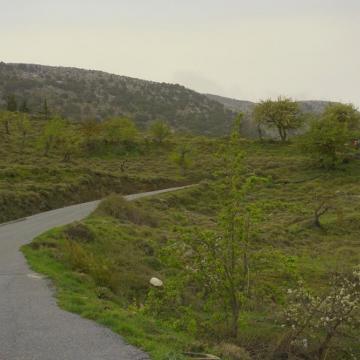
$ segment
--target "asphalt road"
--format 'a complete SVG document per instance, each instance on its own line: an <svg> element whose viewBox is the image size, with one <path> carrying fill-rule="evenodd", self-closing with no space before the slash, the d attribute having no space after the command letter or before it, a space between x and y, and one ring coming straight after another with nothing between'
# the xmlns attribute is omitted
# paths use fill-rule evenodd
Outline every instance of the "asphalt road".
<svg viewBox="0 0 360 360"><path fill-rule="evenodd" d="M109 330L91 321L86 320L77 315L61 310L57 305L48 281L30 270L22 254L19 250L22 245L31 242L33 238L54 227L61 226L84 218L94 210L99 202L95 201L38 214L16 222L0 225L0 360L131 360L148 359L147 355L141 351L125 343L123 339ZM144 197L177 190L182 188L174 188L165 190L126 196L129 201Z"/></svg>

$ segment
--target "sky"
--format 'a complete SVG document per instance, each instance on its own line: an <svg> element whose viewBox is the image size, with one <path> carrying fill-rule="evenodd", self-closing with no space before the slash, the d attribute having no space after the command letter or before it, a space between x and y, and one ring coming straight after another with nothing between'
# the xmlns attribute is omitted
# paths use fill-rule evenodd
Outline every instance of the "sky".
<svg viewBox="0 0 360 360"><path fill-rule="evenodd" d="M76 67L99 70L149 80L181 84L201 92L254 101L281 95L300 100L330 100L348 102L360 107L360 0L100 0L0 0L0 61Z"/></svg>

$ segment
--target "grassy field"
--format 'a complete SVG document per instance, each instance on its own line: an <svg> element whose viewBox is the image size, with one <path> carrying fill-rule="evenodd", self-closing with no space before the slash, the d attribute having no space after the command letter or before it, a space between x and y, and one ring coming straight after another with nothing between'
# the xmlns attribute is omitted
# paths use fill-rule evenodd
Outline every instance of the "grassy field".
<svg viewBox="0 0 360 360"><path fill-rule="evenodd" d="M197 182L201 179L208 179L194 188L139 201L129 204L117 195L112 195L88 218L81 222L48 232L24 248L24 253L34 270L46 275L54 281L60 306L109 327L129 341L150 353L154 360L181 359L185 351L210 352L229 359L263 359L271 357L286 332L282 325L282 308L286 300L287 289L302 279L316 291L321 292L332 272L347 270L360 263L360 182L360 163L355 161L335 171L325 171L314 167L298 150L296 144L261 143L242 140L241 147L245 154L244 166L246 175L256 175L267 179L266 183L257 187L251 194L249 201L256 202L262 213L262 220L258 224L253 236L254 251L266 251L273 254L274 264L263 264L266 272L254 272L252 280L256 286L250 302L243 307L239 323L240 331L236 339L229 339L218 315L210 312L197 296L196 290L188 284L180 286L182 270L175 257L169 255L185 230L196 228L209 229L216 228L219 199L213 184L213 175L222 165L212 156L216 151L218 140L193 139L193 147L197 149L192 168L186 178L179 177L176 168L166 161L167 155L157 157L150 153L131 163L130 173L134 174L141 170L149 178L155 173L179 181ZM314 226L314 212L323 203L330 208L321 219L321 227ZM157 290L149 286L149 279L154 276L164 280L164 289ZM357 340L346 340L354 353L353 359L360 358L360 351ZM348 356L333 349L327 359L352 359ZM100 167L104 166L102 159L91 159ZM110 167L118 160L110 159L105 164Z"/></svg>

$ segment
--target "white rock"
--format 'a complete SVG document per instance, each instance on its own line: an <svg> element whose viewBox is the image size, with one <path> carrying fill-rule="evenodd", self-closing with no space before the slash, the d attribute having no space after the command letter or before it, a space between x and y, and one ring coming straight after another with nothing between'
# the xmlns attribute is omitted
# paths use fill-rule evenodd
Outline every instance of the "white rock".
<svg viewBox="0 0 360 360"><path fill-rule="evenodd" d="M159 279L155 277L154 277L150 279L150 284L156 287L162 287L163 285L163 281L162 281Z"/></svg>

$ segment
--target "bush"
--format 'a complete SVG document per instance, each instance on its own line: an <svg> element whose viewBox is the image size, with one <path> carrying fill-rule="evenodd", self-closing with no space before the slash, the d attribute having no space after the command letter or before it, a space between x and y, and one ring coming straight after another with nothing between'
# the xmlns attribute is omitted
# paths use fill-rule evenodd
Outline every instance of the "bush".
<svg viewBox="0 0 360 360"><path fill-rule="evenodd" d="M64 233L67 239L75 241L81 241L79 242L89 243L94 241L94 234L90 228L86 225L80 222L75 222L65 228Z"/></svg>
<svg viewBox="0 0 360 360"><path fill-rule="evenodd" d="M137 225L144 225L152 227L157 227L157 222L155 218L141 209L135 204L127 201L120 195L115 194L110 196L102 202L101 202L95 212L96 214L101 215L110 216L117 219L121 221L129 222L133 223Z"/></svg>

